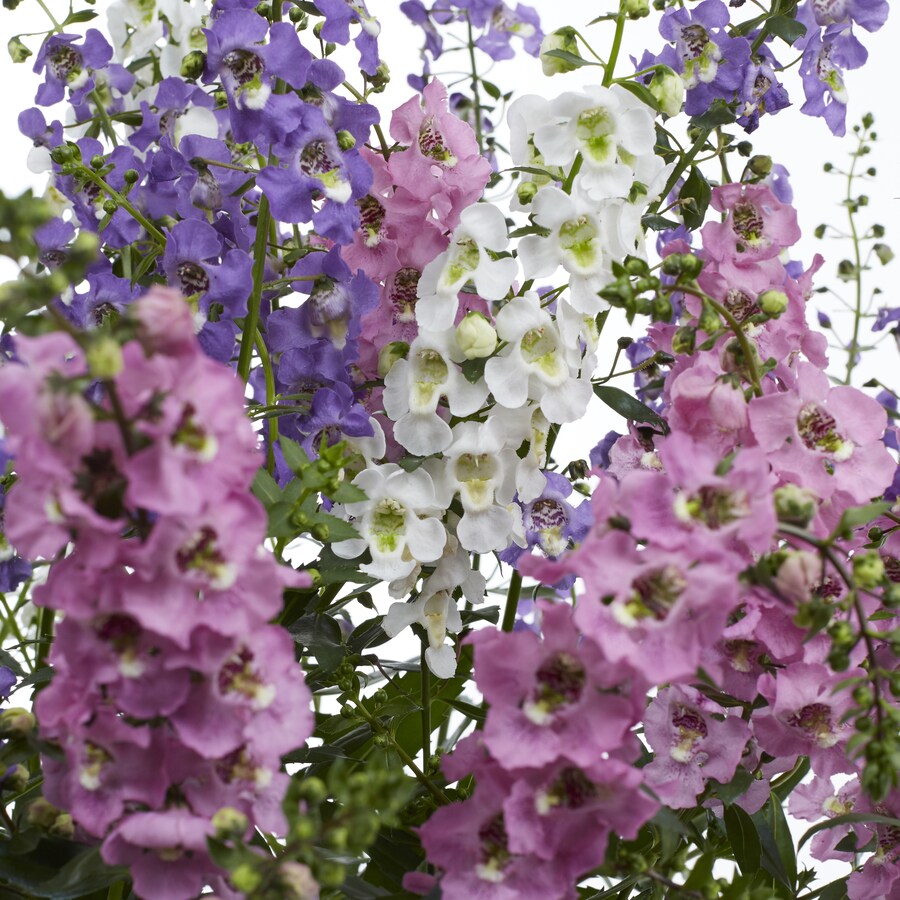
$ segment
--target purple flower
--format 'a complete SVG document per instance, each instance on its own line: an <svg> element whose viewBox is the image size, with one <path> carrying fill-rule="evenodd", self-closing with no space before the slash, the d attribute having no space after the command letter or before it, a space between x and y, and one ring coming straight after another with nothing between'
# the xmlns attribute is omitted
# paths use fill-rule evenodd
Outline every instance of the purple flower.
<svg viewBox="0 0 900 900"><path fill-rule="evenodd" d="M476 40L476 46L497 61L515 57L511 42L512 36L520 37L523 41L525 51L533 56L538 56L544 35L540 27L540 19L535 9L520 3L513 9L503 2L496 4L491 14L488 32Z"/></svg>
<svg viewBox="0 0 900 900"><path fill-rule="evenodd" d="M112 48L100 32L93 28L88 30L82 44L77 45L80 35L62 33L53 35L45 41L35 59L34 72L39 73L44 72L46 78L36 93L35 102L42 106L50 106L62 100L67 87L70 92L70 101L75 105L81 103L82 98L95 87L92 70L106 68L112 56Z"/></svg>
<svg viewBox="0 0 900 900"><path fill-rule="evenodd" d="M350 41L350 23L359 23L360 29L354 41L360 56L360 68L369 75L375 75L380 64L377 39L380 32L380 24L368 11L364 0L317 0L317 7L326 18L321 33L322 39L345 45Z"/></svg>
<svg viewBox="0 0 900 900"><path fill-rule="evenodd" d="M779 81L775 71L779 64L764 45L750 61L745 70L743 82L738 97L738 123L748 132L754 131L758 126L760 116L765 113L773 114L791 105L787 92Z"/></svg>

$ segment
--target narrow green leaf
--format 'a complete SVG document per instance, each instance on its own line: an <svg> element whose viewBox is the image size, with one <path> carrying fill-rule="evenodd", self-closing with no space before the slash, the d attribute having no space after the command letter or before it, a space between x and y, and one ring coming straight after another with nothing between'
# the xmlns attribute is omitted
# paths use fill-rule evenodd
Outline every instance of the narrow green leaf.
<svg viewBox="0 0 900 900"><path fill-rule="evenodd" d="M575 68L579 68L585 66L600 66L600 63L583 59L583 58L569 51L558 49L545 52L542 56L557 58L563 60L571 65Z"/></svg>
<svg viewBox="0 0 900 900"><path fill-rule="evenodd" d="M758 871L760 867L762 849L759 835L752 819L743 808L735 805L727 807L724 812L724 822L727 836L731 845L735 859L743 874L751 875Z"/></svg>
<svg viewBox="0 0 900 900"><path fill-rule="evenodd" d="M594 385L594 393L601 401L625 418L633 421L649 423L660 429L667 434L669 430L668 424L658 414L622 389L608 385Z"/></svg>
<svg viewBox="0 0 900 900"><path fill-rule="evenodd" d="M863 823L884 824L894 828L900 828L900 819L873 813L866 813L849 813L831 818L818 823L811 827L803 834L798 843L798 849L802 847L817 833L824 830L846 824Z"/></svg>

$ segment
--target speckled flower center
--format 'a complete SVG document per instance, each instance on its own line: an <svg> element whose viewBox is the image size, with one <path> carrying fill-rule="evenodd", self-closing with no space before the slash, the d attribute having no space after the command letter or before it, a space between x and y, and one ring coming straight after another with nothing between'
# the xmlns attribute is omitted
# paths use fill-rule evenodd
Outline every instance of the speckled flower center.
<svg viewBox="0 0 900 900"><path fill-rule="evenodd" d="M674 565L670 564L663 567L652 569L635 578L632 583L633 593L631 601L628 605L628 611L636 618L653 618L657 620L664 620L687 586L687 582L680 570Z"/></svg>
<svg viewBox="0 0 900 900"><path fill-rule="evenodd" d="M394 323L410 323L415 321L415 311L417 299L417 290L421 272L417 269L410 267L402 267L387 281L386 288Z"/></svg>
<svg viewBox="0 0 900 900"><path fill-rule="evenodd" d="M581 697L586 681L585 669L577 657L567 652L560 652L544 661L535 674L536 680L534 702L550 710L577 702Z"/></svg>
<svg viewBox="0 0 900 900"><path fill-rule="evenodd" d="M225 55L222 61L239 86L243 86L252 81L262 73L264 66L260 57L253 52L243 49L236 49Z"/></svg>
<svg viewBox="0 0 900 900"><path fill-rule="evenodd" d="M176 267L176 275L179 281L181 292L185 296L202 293L208 290L210 283L210 279L205 269L200 265L192 261L183 261Z"/></svg>
<svg viewBox="0 0 900 900"><path fill-rule="evenodd" d="M83 66L83 59L80 53L70 46L59 46L54 49L49 56L48 65L54 77L63 82L68 82L75 79L81 71Z"/></svg>
<svg viewBox="0 0 900 900"><path fill-rule="evenodd" d="M684 47L684 55L689 58L698 59L709 42L709 37L707 32L703 26L698 24L693 24L682 27L681 31L681 37Z"/></svg>

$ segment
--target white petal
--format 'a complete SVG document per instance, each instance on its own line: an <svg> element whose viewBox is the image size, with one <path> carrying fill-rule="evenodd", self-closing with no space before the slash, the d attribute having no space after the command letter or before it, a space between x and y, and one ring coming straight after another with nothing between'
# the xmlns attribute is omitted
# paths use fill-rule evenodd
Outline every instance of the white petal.
<svg viewBox="0 0 900 900"><path fill-rule="evenodd" d="M439 519L432 517L421 519L408 520L407 535L407 545L411 554L420 562L431 562L440 558L446 542L446 530Z"/></svg>
<svg viewBox="0 0 900 900"><path fill-rule="evenodd" d="M548 388L540 404L542 410L550 422L559 424L576 421L584 415L593 392L590 382L586 379L570 379L556 387Z"/></svg>
<svg viewBox="0 0 900 900"><path fill-rule="evenodd" d="M485 380L498 403L507 408L517 408L523 406L528 397L529 375L521 363L517 353L513 352L505 356L493 357L486 362L485 369Z"/></svg>
<svg viewBox="0 0 900 900"><path fill-rule="evenodd" d="M505 297L518 273L518 265L515 259L507 257L497 260L488 260L479 265L474 274L473 279L479 295L488 300L499 300Z"/></svg>
<svg viewBox="0 0 900 900"><path fill-rule="evenodd" d="M460 225L457 229L456 235L465 234L472 237L479 246L497 250L504 250L508 244L507 229L505 218L499 207L489 203L476 203L463 211L460 217Z"/></svg>
<svg viewBox="0 0 900 900"><path fill-rule="evenodd" d="M456 654L450 645L445 644L436 650L430 647L426 649L425 655L426 662L433 673L437 678L447 679L451 678L456 674L457 664Z"/></svg>
<svg viewBox="0 0 900 900"><path fill-rule="evenodd" d="M382 628L389 637L393 638L405 628L420 620L426 600L419 597L414 603L401 602L393 603L390 607L387 614L382 622Z"/></svg>
<svg viewBox="0 0 900 900"><path fill-rule="evenodd" d="M509 509L493 506L479 512L467 512L460 521L457 527L457 534L461 545L467 550L478 553L485 553L506 548L513 523L513 515Z"/></svg>
<svg viewBox="0 0 900 900"><path fill-rule="evenodd" d="M560 257L556 241L539 235L527 235L520 240L518 250L518 259L521 264L524 276L528 279L544 277L552 275L560 265Z"/></svg>
<svg viewBox="0 0 900 900"><path fill-rule="evenodd" d="M422 414L408 413L400 418L395 425L394 432L395 439L411 453L415 455L425 456L445 450L450 444L452 440L452 433L449 425L436 414L420 413Z"/></svg>

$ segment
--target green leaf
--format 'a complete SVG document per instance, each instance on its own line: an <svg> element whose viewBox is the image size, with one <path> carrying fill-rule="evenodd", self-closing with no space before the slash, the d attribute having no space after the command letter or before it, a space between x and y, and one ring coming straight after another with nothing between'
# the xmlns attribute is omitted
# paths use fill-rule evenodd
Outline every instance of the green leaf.
<svg viewBox="0 0 900 900"><path fill-rule="evenodd" d="M626 81L617 82L619 86L630 92L636 97L645 105L658 112L660 108L659 104L656 98L645 84L635 81L626 80Z"/></svg>
<svg viewBox="0 0 900 900"><path fill-rule="evenodd" d="M355 653L362 653L366 648L377 646L386 642L390 639L382 628L383 615L362 623L356 627L347 640L348 647Z"/></svg>
<svg viewBox="0 0 900 900"><path fill-rule="evenodd" d="M71 13L61 25L65 26L87 22L97 18L98 14L96 11L88 10L82 10Z"/></svg>
<svg viewBox="0 0 900 900"><path fill-rule="evenodd" d="M282 499L282 493L277 483L270 473L265 468L260 468L255 475L252 485L252 491L255 497L268 509Z"/></svg>
<svg viewBox="0 0 900 900"><path fill-rule="evenodd" d="M780 38L788 44L791 45L796 42L799 38L805 35L807 30L805 25L789 16L776 16L767 20L766 26L767 30L772 34Z"/></svg>
<svg viewBox="0 0 900 900"><path fill-rule="evenodd" d="M716 861L716 856L711 853L700 856L697 860L684 884L686 890L702 890L708 886L712 881L713 866Z"/></svg>
<svg viewBox="0 0 900 900"><path fill-rule="evenodd" d="M796 861L793 841L779 800L773 796L764 807L752 816L762 848L762 867L789 890L793 891L796 880Z"/></svg>
<svg viewBox="0 0 900 900"><path fill-rule="evenodd" d="M622 389L608 385L594 385L593 389L596 396L604 403L625 418L633 421L649 423L667 434L670 426L658 414Z"/></svg>
<svg viewBox="0 0 900 900"><path fill-rule="evenodd" d="M762 849L760 838L753 820L741 807L736 805L726 807L724 813L724 822L727 836L732 848L735 859L744 875L751 875L758 871L760 867Z"/></svg>
<svg viewBox="0 0 900 900"><path fill-rule="evenodd" d="M698 229L703 223L711 197L711 189L709 184L698 167L694 166L683 185L679 195L681 212L686 226L692 230Z"/></svg>
<svg viewBox="0 0 900 900"><path fill-rule="evenodd" d="M478 78L481 84L488 95L495 100L499 100L501 96L501 90L494 84L482 78Z"/></svg>
<svg viewBox="0 0 900 900"><path fill-rule="evenodd" d="M478 383L483 377L487 359L485 358L466 359L461 365L462 372L467 381L473 384Z"/></svg>
<svg viewBox="0 0 900 900"><path fill-rule="evenodd" d="M657 214L650 214L642 217L641 221L643 226L648 229L654 231L659 231L676 228L681 224L676 221Z"/></svg>
<svg viewBox="0 0 900 900"><path fill-rule="evenodd" d="M817 900L845 900L848 896L847 888L849 878L845 877L830 883L819 892Z"/></svg>
<svg viewBox="0 0 900 900"><path fill-rule="evenodd" d="M23 855L0 859L0 882L26 891L29 896L49 900L75 900L93 892L101 890L129 877L128 869L108 866L102 861L98 848L94 847L86 849L82 845L54 840L44 840L31 852Z"/></svg>
<svg viewBox="0 0 900 900"><path fill-rule="evenodd" d="M556 180L558 176L553 173L541 168L526 166L514 166L502 171L512 171L526 173L548 178L552 180Z"/></svg>
<svg viewBox="0 0 900 900"><path fill-rule="evenodd" d="M850 507L844 511L833 533L836 536L844 535L848 536L856 529L867 524L880 516L891 508L891 503L886 501L879 501L872 503Z"/></svg>
<svg viewBox="0 0 900 900"><path fill-rule="evenodd" d="M896 828L900 828L900 819L873 813L849 813L828 819L814 825L803 834L797 846L800 848L817 833L823 830L846 824L863 823L884 824Z"/></svg>
<svg viewBox="0 0 900 900"><path fill-rule="evenodd" d="M752 774L743 768L739 768L730 782L726 784L720 784L711 778L709 783L711 788L715 795L727 806L731 805L734 801L743 795L754 781Z"/></svg>
<svg viewBox="0 0 900 900"><path fill-rule="evenodd" d="M707 111L702 114L691 119L691 124L696 127L703 128L711 130L719 126L730 124L737 120L734 113L722 99L716 98L712 103Z"/></svg>
<svg viewBox="0 0 900 900"><path fill-rule="evenodd" d="M599 66L600 63L583 59L583 58L569 51L558 49L543 52L542 56L560 59L568 63L575 68L579 68L585 66Z"/></svg>
<svg viewBox="0 0 900 900"><path fill-rule="evenodd" d="M349 481L342 481L339 486L338 489L330 494L330 499L338 503L344 504L363 501L366 499L366 493Z"/></svg>
<svg viewBox="0 0 900 900"><path fill-rule="evenodd" d="M332 672L341 664L347 652L347 648L343 641L343 633L338 623L333 617L323 614L313 614L299 618L286 629L297 642L306 647L310 654L315 656L320 666L327 672Z"/></svg>
<svg viewBox="0 0 900 900"><path fill-rule="evenodd" d="M772 786L772 792L780 801L784 802L794 789L806 776L810 769L810 764L809 759L805 757L801 757L795 765L793 770Z"/></svg>
<svg viewBox="0 0 900 900"><path fill-rule="evenodd" d="M452 707L474 721L481 723L485 720L486 712L483 708L456 698L447 700L447 703Z"/></svg>

